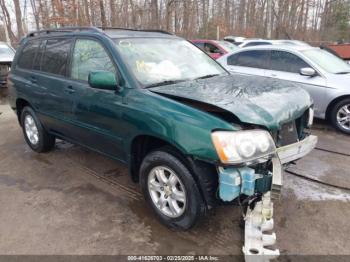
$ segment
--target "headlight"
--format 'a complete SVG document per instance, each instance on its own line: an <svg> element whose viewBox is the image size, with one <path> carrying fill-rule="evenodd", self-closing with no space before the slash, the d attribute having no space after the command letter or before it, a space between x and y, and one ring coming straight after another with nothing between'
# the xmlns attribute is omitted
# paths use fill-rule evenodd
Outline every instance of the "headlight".
<svg viewBox="0 0 350 262"><path fill-rule="evenodd" d="M311 127L313 124L314 114L314 110L313 108L309 108L309 114L308 123L308 127Z"/></svg>
<svg viewBox="0 0 350 262"><path fill-rule="evenodd" d="M236 164L253 161L267 156L275 153L275 145L273 140L271 136L267 131L261 130L247 130L245 131L217 131L212 133L212 139L215 147L220 159L223 163L232 164Z"/></svg>

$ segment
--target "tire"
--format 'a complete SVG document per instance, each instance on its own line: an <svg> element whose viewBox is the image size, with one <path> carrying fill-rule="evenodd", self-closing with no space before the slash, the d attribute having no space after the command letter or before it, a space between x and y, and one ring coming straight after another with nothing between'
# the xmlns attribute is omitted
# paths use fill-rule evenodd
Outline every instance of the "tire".
<svg viewBox="0 0 350 262"><path fill-rule="evenodd" d="M350 98L346 98L335 104L331 111L330 118L332 125L338 130L344 133L349 134L350 134ZM346 120L342 122L338 121L338 116L339 117Z"/></svg>
<svg viewBox="0 0 350 262"><path fill-rule="evenodd" d="M161 222L170 228L180 230L187 230L196 224L205 213L206 208L204 202L197 186L189 170L176 154L174 154L164 148L150 153L144 158L140 168L140 182L144 197L146 201L154 211ZM164 186L164 181L158 179L158 175L162 173L168 178L168 182ZM156 196L163 201L163 210L156 205ZM178 181L174 183L171 182L176 180L172 175L176 176ZM156 186L150 186L151 183L156 184ZM168 192L168 199L166 197Z"/></svg>
<svg viewBox="0 0 350 262"><path fill-rule="evenodd" d="M48 152L54 147L55 143L55 137L51 135L46 131L41 123L37 117L34 111L31 107L27 106L22 109L20 121L25 139L27 143L33 151L40 153Z"/></svg>

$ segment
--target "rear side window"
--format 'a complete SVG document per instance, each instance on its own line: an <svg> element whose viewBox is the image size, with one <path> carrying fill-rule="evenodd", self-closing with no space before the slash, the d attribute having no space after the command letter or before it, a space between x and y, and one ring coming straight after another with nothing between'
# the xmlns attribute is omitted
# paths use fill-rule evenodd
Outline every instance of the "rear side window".
<svg viewBox="0 0 350 262"><path fill-rule="evenodd" d="M267 67L267 62L269 51L265 50L259 50L255 51L251 51L241 52L228 57L227 64L230 65L236 66L251 67L255 68L266 69Z"/></svg>
<svg viewBox="0 0 350 262"><path fill-rule="evenodd" d="M193 44L195 45L199 48L203 50L204 48L204 43L200 42L197 42Z"/></svg>
<svg viewBox="0 0 350 262"><path fill-rule="evenodd" d="M42 65L41 69L42 71L58 75L66 76L68 59L70 52L72 40L70 39L65 39L59 38L61 39L50 39L46 41L46 45L44 54L42 60Z"/></svg>
<svg viewBox="0 0 350 262"><path fill-rule="evenodd" d="M34 57L35 59L36 52L40 44L40 41L31 41L26 44L21 53L19 56L18 62L17 65L18 67L23 69L27 69L31 70L32 68Z"/></svg>
<svg viewBox="0 0 350 262"><path fill-rule="evenodd" d="M299 73L301 68L310 67L307 63L297 56L288 52L280 51L271 51L270 69L273 70L286 72L295 73Z"/></svg>
<svg viewBox="0 0 350 262"><path fill-rule="evenodd" d="M204 43L204 48L205 52L210 53L220 53L220 49L216 46L212 44L208 43Z"/></svg>
<svg viewBox="0 0 350 262"><path fill-rule="evenodd" d="M116 70L111 59L106 51L102 45L98 42L94 40L84 39L78 39L75 44L72 60L71 78L84 81L88 81L88 76L90 72L97 71L106 71L116 73Z"/></svg>
<svg viewBox="0 0 350 262"><path fill-rule="evenodd" d="M39 46L36 53L33 63L33 70L40 70L41 68L41 62L42 56L44 52L45 48L45 41L42 41Z"/></svg>

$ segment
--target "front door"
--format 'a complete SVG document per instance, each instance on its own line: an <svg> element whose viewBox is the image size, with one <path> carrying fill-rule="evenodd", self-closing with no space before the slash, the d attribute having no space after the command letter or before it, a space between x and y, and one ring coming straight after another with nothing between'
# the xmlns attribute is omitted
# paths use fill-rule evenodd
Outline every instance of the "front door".
<svg viewBox="0 0 350 262"><path fill-rule="evenodd" d="M315 115L320 115L322 112L319 110L321 109L325 99L327 90L326 85L326 79L319 74L311 77L302 75L300 73L301 68L312 67L302 59L294 54L284 51L271 51L270 66L266 72L266 77L276 78L295 82L305 84L301 86L309 93L312 98L314 102Z"/></svg>
<svg viewBox="0 0 350 262"><path fill-rule="evenodd" d="M121 138L120 122L121 118L123 93L116 90L101 90L90 87L88 83L88 77L90 72L97 71L108 71L116 74L116 67L109 55L108 51L104 47L100 42L94 39L77 39L74 46L71 65L70 84L74 92L74 104L73 109L75 130L72 134L75 141L118 159L124 160L125 156L123 150L123 142Z"/></svg>

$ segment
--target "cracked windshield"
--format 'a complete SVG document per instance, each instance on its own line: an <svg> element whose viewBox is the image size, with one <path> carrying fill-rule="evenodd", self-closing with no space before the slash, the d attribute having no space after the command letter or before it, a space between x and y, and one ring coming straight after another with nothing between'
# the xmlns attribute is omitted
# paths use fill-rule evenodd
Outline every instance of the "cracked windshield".
<svg viewBox="0 0 350 262"><path fill-rule="evenodd" d="M139 38L135 39L120 39L116 41L117 47L133 72L138 81L145 87L170 83L186 80L192 80L204 77L208 77L221 74L226 74L225 70L199 49L188 42L184 40L176 39L148 38Z"/></svg>

